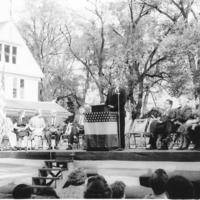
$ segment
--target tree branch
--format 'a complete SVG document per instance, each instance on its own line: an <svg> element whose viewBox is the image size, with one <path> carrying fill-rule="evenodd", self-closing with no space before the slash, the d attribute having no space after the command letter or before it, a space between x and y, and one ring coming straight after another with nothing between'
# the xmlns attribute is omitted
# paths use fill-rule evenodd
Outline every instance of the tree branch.
<svg viewBox="0 0 200 200"><path fill-rule="evenodd" d="M155 5L148 3L144 0L142 0L142 3L150 7L155 9L160 13L164 15L172 21L175 22L175 19L172 17L166 12L162 10L156 5Z"/></svg>
<svg viewBox="0 0 200 200"><path fill-rule="evenodd" d="M160 58L154 62L155 63L150 64L149 68L146 69L142 74L143 77L146 76L146 75L154 66L163 61L167 59L167 56L164 56Z"/></svg>
<svg viewBox="0 0 200 200"><path fill-rule="evenodd" d="M63 32L61 28L60 29L61 32L65 38L68 44L70 51L74 57L84 65L91 75L98 87L100 87L99 83L95 76L94 77L94 73L92 73L91 69L87 62L87 61L82 60L74 51L72 48L72 45L71 47L72 40L70 32L66 24L65 26L67 33L67 34Z"/></svg>

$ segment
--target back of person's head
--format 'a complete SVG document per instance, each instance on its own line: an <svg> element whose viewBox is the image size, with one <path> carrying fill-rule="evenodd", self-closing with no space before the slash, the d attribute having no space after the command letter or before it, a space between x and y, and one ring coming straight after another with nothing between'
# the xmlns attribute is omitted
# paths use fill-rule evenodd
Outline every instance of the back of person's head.
<svg viewBox="0 0 200 200"><path fill-rule="evenodd" d="M125 186L124 182L120 181L115 181L112 185L111 183L112 197L113 198L117 199L124 198L125 196L125 190L126 184Z"/></svg>
<svg viewBox="0 0 200 200"><path fill-rule="evenodd" d="M166 186L168 180L168 176L166 172L162 169L157 169L152 175L149 181L151 182L149 183L155 195L159 195L165 192Z"/></svg>
<svg viewBox="0 0 200 200"><path fill-rule="evenodd" d="M91 199L100 198L112 198L112 191L107 182L103 176L98 175L96 176L90 177L87 184L86 191L84 193L84 198L93 198Z"/></svg>
<svg viewBox="0 0 200 200"><path fill-rule="evenodd" d="M77 186L82 185L85 183L87 176L85 171L81 168L78 168L74 170L68 175L68 178L66 182L63 187L64 188L65 188L71 185Z"/></svg>
<svg viewBox="0 0 200 200"><path fill-rule="evenodd" d="M26 184L21 184L17 185L14 189L12 194L14 199L26 199L31 198L32 192L32 190L31 186L30 186Z"/></svg>
<svg viewBox="0 0 200 200"><path fill-rule="evenodd" d="M193 185L189 180L184 177L180 176L174 176L169 179L167 184L166 187L166 191L168 198L173 199L192 199L194 196L194 190Z"/></svg>

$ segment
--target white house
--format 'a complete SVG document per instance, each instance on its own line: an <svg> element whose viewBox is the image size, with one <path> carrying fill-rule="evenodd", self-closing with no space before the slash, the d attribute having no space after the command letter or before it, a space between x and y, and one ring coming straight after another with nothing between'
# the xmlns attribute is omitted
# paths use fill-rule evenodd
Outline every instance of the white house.
<svg viewBox="0 0 200 200"><path fill-rule="evenodd" d="M0 22L0 100L3 99L5 111L6 111L7 115L16 115L22 110L26 111L27 115L34 114L36 110L41 110L45 116L50 116L52 111L55 111L59 117L66 118L72 114L54 102L40 102L38 96L39 98L39 88L38 86L39 82L44 76L40 68L30 51L26 45L23 39L15 25L10 20L5 22Z"/></svg>
<svg viewBox="0 0 200 200"><path fill-rule="evenodd" d="M44 76L39 66L28 48L25 43L23 39L15 25L10 21L0 22L0 79L3 84L4 91L6 99L11 99L29 101L38 102L38 83Z"/></svg>

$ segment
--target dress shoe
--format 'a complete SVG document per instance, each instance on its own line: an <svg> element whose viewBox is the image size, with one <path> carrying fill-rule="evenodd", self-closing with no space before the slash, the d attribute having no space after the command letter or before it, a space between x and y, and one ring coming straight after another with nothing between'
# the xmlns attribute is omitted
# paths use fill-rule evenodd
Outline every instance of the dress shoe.
<svg viewBox="0 0 200 200"><path fill-rule="evenodd" d="M72 147L70 145L69 148L68 146L66 150L72 150Z"/></svg>
<svg viewBox="0 0 200 200"><path fill-rule="evenodd" d="M117 148L117 149L114 150L116 151L123 151L125 149L121 148Z"/></svg>
<svg viewBox="0 0 200 200"><path fill-rule="evenodd" d="M200 146L199 145L198 146L194 146L194 147L190 149L192 150L198 150L199 151L200 150Z"/></svg>
<svg viewBox="0 0 200 200"><path fill-rule="evenodd" d="M148 146L147 148L146 146L146 150L154 150L158 148L152 146Z"/></svg>

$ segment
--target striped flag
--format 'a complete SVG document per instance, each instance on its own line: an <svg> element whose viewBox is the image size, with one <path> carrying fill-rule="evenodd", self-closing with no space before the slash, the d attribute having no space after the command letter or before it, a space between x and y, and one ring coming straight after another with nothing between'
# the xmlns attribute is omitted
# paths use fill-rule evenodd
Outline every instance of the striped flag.
<svg viewBox="0 0 200 200"><path fill-rule="evenodd" d="M86 113L85 116L84 125L85 135L86 139L87 149L95 148L96 149L111 149L117 147L118 147L118 131L117 122L118 116L116 112L95 112L91 113Z"/></svg>

